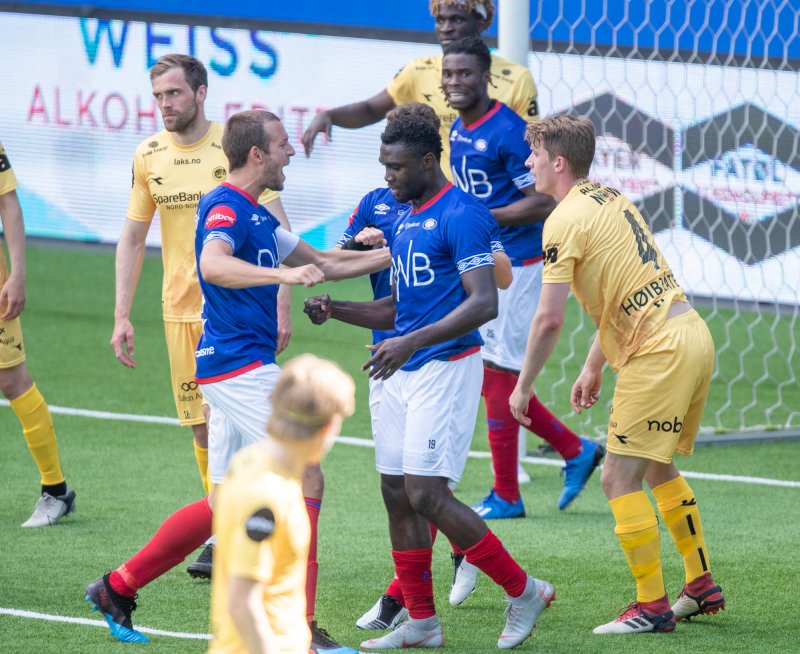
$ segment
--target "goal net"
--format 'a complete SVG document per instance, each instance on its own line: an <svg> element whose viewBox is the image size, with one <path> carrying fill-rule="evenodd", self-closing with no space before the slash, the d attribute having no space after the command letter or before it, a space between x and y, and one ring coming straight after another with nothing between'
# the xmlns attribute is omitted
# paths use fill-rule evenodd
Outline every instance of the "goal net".
<svg viewBox="0 0 800 654"><path fill-rule="evenodd" d="M605 1L594 3L533 3L529 65L538 87L541 114L574 113L590 117L598 132L597 153L590 177L618 188L637 203L682 286L709 324L717 346L717 368L703 423L705 429L719 432L800 427L800 370L798 305L800 301L800 113L798 109L800 46L795 10L786 0L687 0L671 2L617 3ZM594 327L572 300L570 330L536 390L567 415L569 390L583 362ZM593 434L605 432L607 412L594 409L577 418L582 429ZM613 376L607 373L600 404L609 404L613 389Z"/></svg>

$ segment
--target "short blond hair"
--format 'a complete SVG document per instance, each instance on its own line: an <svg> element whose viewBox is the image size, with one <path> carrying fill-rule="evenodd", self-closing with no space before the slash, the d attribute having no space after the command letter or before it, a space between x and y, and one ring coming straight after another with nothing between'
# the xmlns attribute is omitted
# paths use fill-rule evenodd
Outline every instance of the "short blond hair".
<svg viewBox="0 0 800 654"><path fill-rule="evenodd" d="M355 403L355 385L352 378L334 363L311 354L303 354L289 361L282 370L271 396L272 412L267 424L267 430L270 435L281 440L305 440L316 436L334 416L346 417L353 414Z"/></svg>
<svg viewBox="0 0 800 654"><path fill-rule="evenodd" d="M495 8L492 0L430 0L429 4L431 16L437 17L439 8L444 5L458 6L475 13L482 17L486 21L487 25L491 25L495 16Z"/></svg>
<svg viewBox="0 0 800 654"><path fill-rule="evenodd" d="M544 148L548 153L551 159L560 156L564 157L572 173L579 178L587 177L594 158L596 142L596 133L593 123L587 118L568 115L557 115L540 120L529 122L526 129L525 137L530 146L534 148Z"/></svg>

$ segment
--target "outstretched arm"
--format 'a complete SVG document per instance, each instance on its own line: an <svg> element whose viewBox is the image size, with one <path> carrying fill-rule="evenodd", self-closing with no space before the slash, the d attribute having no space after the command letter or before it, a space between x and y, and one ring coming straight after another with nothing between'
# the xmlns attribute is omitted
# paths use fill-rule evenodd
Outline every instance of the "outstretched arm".
<svg viewBox="0 0 800 654"><path fill-rule="evenodd" d="M350 324L370 329L389 330L394 326L395 310L395 304L392 296L369 302L333 301L328 294L309 298L305 302L304 311L313 323L319 325L330 319L335 319Z"/></svg>
<svg viewBox="0 0 800 654"><path fill-rule="evenodd" d="M323 111L317 113L304 133L302 140L306 155L310 156L313 149L315 139L317 134L324 133L330 138L332 125L348 128L358 128L373 124L384 118L387 112L395 106L394 101L386 89L376 95L366 100Z"/></svg>
<svg viewBox="0 0 800 654"><path fill-rule="evenodd" d="M539 193L534 190L534 186L530 185L520 190L526 196L506 206L491 209L492 213L499 225L518 225L543 222L556 206L556 202L552 196Z"/></svg>
<svg viewBox="0 0 800 654"><path fill-rule="evenodd" d="M365 251L357 251L338 249L324 251L318 250L302 240L300 240L290 255L284 259L284 263L290 266L313 264L323 272L326 280L333 281L357 277L375 272L389 267L391 263L391 256L388 248Z"/></svg>
<svg viewBox="0 0 800 654"><path fill-rule="evenodd" d="M200 272L206 282L228 288L245 288L275 284L303 285L309 287L325 281L325 275L313 264L290 268L274 268L257 266L234 256L230 244L220 239L214 239L204 244L199 261Z"/></svg>
<svg viewBox="0 0 800 654"><path fill-rule="evenodd" d="M417 350L461 337L497 316L498 298L493 269L488 266L483 266L461 274L461 281L468 295L467 299L447 315L436 322L402 336L387 339L374 346L369 346L375 353L362 368L365 370L373 366L369 376L378 379L386 379L396 372Z"/></svg>

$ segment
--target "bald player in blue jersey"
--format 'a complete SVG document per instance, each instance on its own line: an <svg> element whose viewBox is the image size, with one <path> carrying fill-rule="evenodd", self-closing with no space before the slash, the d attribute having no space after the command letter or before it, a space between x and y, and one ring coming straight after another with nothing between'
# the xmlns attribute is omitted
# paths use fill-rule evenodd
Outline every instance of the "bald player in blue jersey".
<svg viewBox="0 0 800 654"><path fill-rule="evenodd" d="M212 408L209 435L209 477L214 484L221 484L232 456L243 447L264 438L271 409L269 398L278 376L275 354L277 346L277 293L279 284L312 286L320 282L368 274L389 266L390 258L387 249L365 252L320 252L280 226L276 218L255 200L266 187L282 190L285 179L283 170L295 152L278 117L267 111L245 111L230 117L221 143L229 162L229 181L206 194L198 205L196 245L197 268L204 299L203 318L204 330L196 352L197 367L196 378ZM88 585L85 598L103 613L114 637L122 641L144 641L148 638L133 628L131 618L137 591L173 567L211 535L214 493L181 509L167 519L147 545L124 564ZM312 648L315 652L352 654L354 650L341 646L311 622ZM322 476L316 465L310 472Z"/></svg>
<svg viewBox="0 0 800 654"><path fill-rule="evenodd" d="M472 507L485 519L516 518L525 516L517 475L519 424L509 410L508 399L515 386L524 357L528 331L539 300L543 267L542 232L544 221L555 206L552 197L535 192L533 176L525 165L530 150L524 139L526 122L509 107L489 95L491 56L489 48L479 37L467 37L452 42L445 47L442 71L442 87L449 104L460 112L450 131L450 163L456 185L485 203L500 226L500 237L512 262L513 280L510 287L500 293L498 317L482 326L484 373L483 395L486 403L489 442L492 454L494 483L488 495ZM564 488L558 500L558 509L565 509L580 492L603 456L604 448L592 440L580 438L556 418L534 395L527 414L531 419L529 429L552 445L565 461ZM453 603L461 603L471 589L467 584Z"/></svg>
<svg viewBox="0 0 800 654"><path fill-rule="evenodd" d="M497 643L500 649L512 648L528 638L540 614L556 596L552 585L527 575L477 514L449 493L448 482L457 482L463 473L477 414L482 377L480 325L496 316L497 298L490 241L494 220L484 204L449 184L440 168L441 140L433 124L418 116L401 116L388 124L382 136L380 159L386 170L385 178L397 202L412 202L413 209L396 220L391 237L393 295L368 303L330 301L318 304L309 316L316 322L332 317L370 329L395 329L396 335L370 347L374 354L364 365L373 379L385 380L375 435L376 467L381 474L381 487L388 514L395 569L407 604L410 619L382 637L365 641L361 647L379 650L406 647L441 647L445 638L435 610L431 572L431 523L466 554L467 559L503 587L509 600L506 623Z"/></svg>

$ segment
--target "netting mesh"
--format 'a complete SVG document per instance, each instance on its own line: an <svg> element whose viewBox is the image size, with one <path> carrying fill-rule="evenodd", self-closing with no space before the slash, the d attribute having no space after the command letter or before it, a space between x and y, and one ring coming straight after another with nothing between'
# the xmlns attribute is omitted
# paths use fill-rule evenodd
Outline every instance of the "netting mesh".
<svg viewBox="0 0 800 654"><path fill-rule="evenodd" d="M539 88L541 114L574 113L590 117L599 133L597 153L590 177L616 187L637 202L678 279L711 328L717 348L717 369L703 423L705 429L735 431L768 427L788 428L800 426L800 358L796 355L800 334L800 218L798 211L800 192L800 79L795 71L800 63L799 12L786 0L710 0L631 3L563 2L540 3L532 15L531 33L534 46L529 65ZM568 393L584 359L595 327L571 300L570 323L537 391L569 415ZM605 432L607 412L595 410L577 418L586 432ZM601 399L607 406L613 392L613 376L607 373Z"/></svg>

